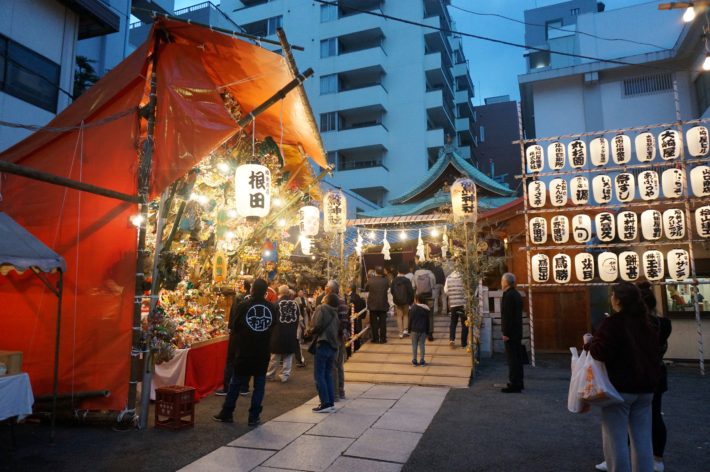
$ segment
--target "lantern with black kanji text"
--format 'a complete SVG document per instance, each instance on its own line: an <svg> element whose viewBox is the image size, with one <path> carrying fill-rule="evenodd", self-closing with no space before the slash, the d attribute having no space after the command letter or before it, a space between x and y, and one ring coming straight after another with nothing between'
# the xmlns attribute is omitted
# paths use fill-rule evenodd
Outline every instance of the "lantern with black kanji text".
<svg viewBox="0 0 710 472"><path fill-rule="evenodd" d="M346 216L347 218L346 199L342 191L338 190L336 191L328 191L324 198L324 230L327 232L332 232L343 233L346 229Z"/></svg>
<svg viewBox="0 0 710 472"><path fill-rule="evenodd" d="M641 229L644 239L651 241L661 239L663 229L661 212L657 210L649 209L641 212Z"/></svg>
<svg viewBox="0 0 710 472"><path fill-rule="evenodd" d="M669 160L677 159L680 155L681 141L679 131L667 129L661 132L658 137L660 152L662 159Z"/></svg>
<svg viewBox="0 0 710 472"><path fill-rule="evenodd" d="M667 254L668 273L671 278L677 281L685 280L690 274L690 264L688 251L681 249L672 249Z"/></svg>
<svg viewBox="0 0 710 472"><path fill-rule="evenodd" d="M236 209L239 216L246 217L263 217L267 216L270 210L271 180L271 174L268 168L262 165L256 164L244 164L236 167L235 178L235 189Z"/></svg>
<svg viewBox="0 0 710 472"><path fill-rule="evenodd" d="M697 126L689 129L686 133L686 141L689 153L692 157L698 157L705 156L709 152L708 131L707 127L702 126Z"/></svg>
<svg viewBox="0 0 710 472"><path fill-rule="evenodd" d="M581 282L591 282L594 278L594 259L592 255L588 253L580 253L575 256L575 272L577 279Z"/></svg>
<svg viewBox="0 0 710 472"><path fill-rule="evenodd" d="M632 251L625 251L620 253L618 257L619 271L622 280L627 281L634 281L639 278L640 266L640 259L637 253Z"/></svg>
<svg viewBox="0 0 710 472"><path fill-rule="evenodd" d="M690 176L691 186L693 193L697 197L705 197L710 196L710 167L705 165L694 167L690 172Z"/></svg>
<svg viewBox="0 0 710 472"><path fill-rule="evenodd" d="M710 205L700 207L695 210L695 228L698 235L703 238L710 238Z"/></svg>
<svg viewBox="0 0 710 472"><path fill-rule="evenodd" d="M598 257L599 277L605 282L614 282L618 276L618 260L617 255L611 252L603 252Z"/></svg>
<svg viewBox="0 0 710 472"><path fill-rule="evenodd" d="M625 135L621 134L615 136L612 140L611 145L611 149L614 162L619 165L623 165L631 161L631 142L629 137Z"/></svg>
<svg viewBox="0 0 710 472"><path fill-rule="evenodd" d="M537 254L531 257L532 273L533 280L537 283L543 283L549 281L550 275L550 261L548 256L544 254Z"/></svg>
<svg viewBox="0 0 710 472"><path fill-rule="evenodd" d="M590 157L591 161L594 166L602 166L607 164L609 160L609 144L607 139L603 137L599 137L591 140L589 144L589 149Z"/></svg>
<svg viewBox="0 0 710 472"><path fill-rule="evenodd" d="M477 219L477 197L475 184L471 179L461 178L455 181L450 189L452 205L452 211L455 222L475 223Z"/></svg>
<svg viewBox="0 0 710 472"><path fill-rule="evenodd" d="M562 253L553 256L552 260L552 264L553 278L556 283L568 283L571 278L571 272L572 268L570 256Z"/></svg>
<svg viewBox="0 0 710 472"><path fill-rule="evenodd" d="M642 260L643 258L643 269L645 278L650 281L661 281L664 277L664 258L662 253L657 250L650 250L643 253Z"/></svg>
<svg viewBox="0 0 710 472"><path fill-rule="evenodd" d="M666 238L674 240L679 239L683 239L685 236L685 218L683 210L675 208L677 209L669 209L663 212L663 226Z"/></svg>
<svg viewBox="0 0 710 472"><path fill-rule="evenodd" d="M299 209L299 221L300 231L302 236L310 237L317 236L319 229L320 210L316 207L311 205L305 205Z"/></svg>
<svg viewBox="0 0 710 472"><path fill-rule="evenodd" d="M655 138L651 132L644 132L636 136L635 141L635 148L638 161L643 162L649 162L654 160L656 153L656 145Z"/></svg>

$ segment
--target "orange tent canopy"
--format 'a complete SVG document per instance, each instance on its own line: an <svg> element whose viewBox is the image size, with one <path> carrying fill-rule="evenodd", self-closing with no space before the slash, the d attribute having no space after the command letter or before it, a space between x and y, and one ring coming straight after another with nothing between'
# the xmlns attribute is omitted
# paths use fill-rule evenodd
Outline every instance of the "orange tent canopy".
<svg viewBox="0 0 710 472"><path fill-rule="evenodd" d="M0 154L0 160L136 196L140 150L145 140L145 121L139 117L139 108L148 103L153 54L157 54L157 103L150 194L154 198L239 130L219 95L228 91L246 115L294 79L283 57L244 41L201 27L162 19L155 22L150 39L41 130ZM89 402L84 407L118 410L126 406L128 386L135 273L136 230L129 223L129 216L136 212L136 205L3 173L0 177L2 196L0 208L66 260L64 311L62 326L59 391L63 393L109 389L112 396ZM0 282L0 297L3 301L0 348L24 352L24 370L29 371L35 395L51 392L54 305L46 292L26 275L14 274ZM320 138L309 117L309 109L297 93L291 93L256 118L255 133L258 140L270 135L290 149L301 149L321 167L327 166ZM156 31L161 40L155 43Z"/></svg>

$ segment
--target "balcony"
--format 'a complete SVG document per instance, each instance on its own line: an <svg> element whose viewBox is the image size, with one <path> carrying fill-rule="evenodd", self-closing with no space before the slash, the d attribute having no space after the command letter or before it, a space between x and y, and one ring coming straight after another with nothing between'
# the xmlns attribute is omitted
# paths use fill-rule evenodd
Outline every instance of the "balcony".
<svg viewBox="0 0 710 472"><path fill-rule="evenodd" d="M452 72L455 77L457 77L469 75L470 70L469 69L469 65L467 61L466 61L454 64L453 69L452 67Z"/></svg>
<svg viewBox="0 0 710 472"><path fill-rule="evenodd" d="M427 148L439 148L444 146L445 140L445 134L443 129L434 129L426 131L426 144Z"/></svg>
<svg viewBox="0 0 710 472"><path fill-rule="evenodd" d="M384 50L380 47L373 47L375 48L366 49L348 53L320 60L320 71L321 75L354 71L360 69L377 68L383 71L382 64L387 63L387 56Z"/></svg>
<svg viewBox="0 0 710 472"><path fill-rule="evenodd" d="M465 142L472 142L475 136L472 128L473 124L469 118L456 118L456 130L459 136L465 135Z"/></svg>
<svg viewBox="0 0 710 472"><path fill-rule="evenodd" d="M354 15L348 15L344 17L340 17L337 21L331 21L320 23L318 34L320 38L325 38L351 34L370 29L379 29L384 31L386 23L386 19L382 17L368 14L358 14ZM379 13L383 13L379 8L374 10Z"/></svg>
<svg viewBox="0 0 710 472"><path fill-rule="evenodd" d="M102 2L94 0L60 0L64 5L74 11L78 16L79 21L78 30L78 39L81 40L113 33L118 32L120 28L121 18L107 5ZM11 8L7 4L4 8Z"/></svg>
<svg viewBox="0 0 710 472"><path fill-rule="evenodd" d="M379 187L385 189L389 187L389 181L392 177L386 167L381 165L377 166L356 168L348 170L340 170L336 173L338 184L344 188L355 189L363 189L375 187ZM368 200L375 202L379 205L378 199L368 198Z"/></svg>
<svg viewBox="0 0 710 472"><path fill-rule="evenodd" d="M459 90L455 92L454 97L454 101L457 105L458 104L470 103L470 99L472 98L470 92L467 90Z"/></svg>
<svg viewBox="0 0 710 472"><path fill-rule="evenodd" d="M445 95L443 90L434 90L426 92L425 96L425 103L427 114L427 118L429 121L428 129L444 128L448 132L453 132L454 128L454 119L449 106L448 101L445 100Z"/></svg>
<svg viewBox="0 0 710 472"><path fill-rule="evenodd" d="M342 130L334 132L323 133L322 137L324 141L325 148L331 151L336 151L367 146L378 146L386 150L389 142L389 132L381 123L376 125Z"/></svg>
<svg viewBox="0 0 710 472"><path fill-rule="evenodd" d="M318 108L322 113L333 111L344 110L359 107L377 105L381 105L386 108L388 96L387 90L383 86L379 85L368 86L349 90L342 91L336 94L330 94L321 96L318 102Z"/></svg>

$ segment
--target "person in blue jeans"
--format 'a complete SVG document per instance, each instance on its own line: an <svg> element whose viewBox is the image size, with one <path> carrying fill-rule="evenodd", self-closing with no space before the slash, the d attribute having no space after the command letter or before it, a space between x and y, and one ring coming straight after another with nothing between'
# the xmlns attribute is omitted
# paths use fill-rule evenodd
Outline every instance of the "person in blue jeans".
<svg viewBox="0 0 710 472"><path fill-rule="evenodd" d="M431 336L430 325L429 320L430 308L424 301L423 295L415 294L414 299L414 304L410 307L409 314L409 321L408 330L411 336L412 350L413 355L412 362L413 366L426 365L425 354L425 345L427 337ZM417 361L417 351L419 351L419 361Z"/></svg>
<svg viewBox="0 0 710 472"><path fill-rule="evenodd" d="M317 344L315 356L315 378L320 404L312 410L318 413L329 413L334 411L335 394L333 380L333 367L339 344L338 339L340 320L338 314L339 297L332 293L326 296L325 302L317 307L314 316L314 325L312 331L313 335L317 337Z"/></svg>

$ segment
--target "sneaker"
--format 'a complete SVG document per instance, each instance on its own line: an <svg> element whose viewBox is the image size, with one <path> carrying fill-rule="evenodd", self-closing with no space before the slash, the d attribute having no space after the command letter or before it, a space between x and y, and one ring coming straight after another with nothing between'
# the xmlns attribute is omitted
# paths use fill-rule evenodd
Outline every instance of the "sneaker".
<svg viewBox="0 0 710 472"><path fill-rule="evenodd" d="M281 377L281 382L284 383L288 382L289 378L290 377L284 376Z"/></svg>
<svg viewBox="0 0 710 472"><path fill-rule="evenodd" d="M418 366L419 364L416 359L412 359L412 363L414 366Z"/></svg>
<svg viewBox="0 0 710 472"><path fill-rule="evenodd" d="M212 416L212 419L217 422L229 423L233 423L233 418L230 414L229 416L224 414L220 412L219 414Z"/></svg>
<svg viewBox="0 0 710 472"><path fill-rule="evenodd" d="M521 393L523 389L510 386L508 387L502 388L501 391L503 393Z"/></svg>
<svg viewBox="0 0 710 472"><path fill-rule="evenodd" d="M404 333L401 333L399 336L400 339L403 339L404 337Z"/></svg>
<svg viewBox="0 0 710 472"><path fill-rule="evenodd" d="M250 418L248 421L248 426L253 427L258 426L261 422L259 417L255 417L257 418Z"/></svg>
<svg viewBox="0 0 710 472"><path fill-rule="evenodd" d="M346 397L344 389L339 392L339 396L340 400L346 400Z"/></svg>
<svg viewBox="0 0 710 472"><path fill-rule="evenodd" d="M227 391L223 389L219 389L214 392L216 396L225 396L227 395Z"/></svg>
<svg viewBox="0 0 710 472"><path fill-rule="evenodd" d="M433 342L434 340L434 339L433 335L428 335L428 341Z"/></svg>
<svg viewBox="0 0 710 472"><path fill-rule="evenodd" d="M454 340L450 340L449 343L450 346L453 347L455 346L455 342Z"/></svg>
<svg viewBox="0 0 710 472"><path fill-rule="evenodd" d="M251 393L250 392L248 389L247 391L243 391L239 392L239 395L243 396L247 396Z"/></svg>
<svg viewBox="0 0 710 472"><path fill-rule="evenodd" d="M318 413L330 413L335 412L335 407L331 405L322 405L322 404L312 409L313 412Z"/></svg>
<svg viewBox="0 0 710 472"><path fill-rule="evenodd" d="M422 359L419 361L419 365L423 366L427 364L425 360L426 359Z"/></svg>
<svg viewBox="0 0 710 472"><path fill-rule="evenodd" d="M654 464L653 468L654 472L664 472L664 470L665 470L663 461L659 461L654 459Z"/></svg>
<svg viewBox="0 0 710 472"><path fill-rule="evenodd" d="M601 471L608 471L606 461L600 463L595 465L595 469Z"/></svg>
<svg viewBox="0 0 710 472"><path fill-rule="evenodd" d="M404 330L402 334L407 337L410 336L409 332L407 331L409 330Z"/></svg>

